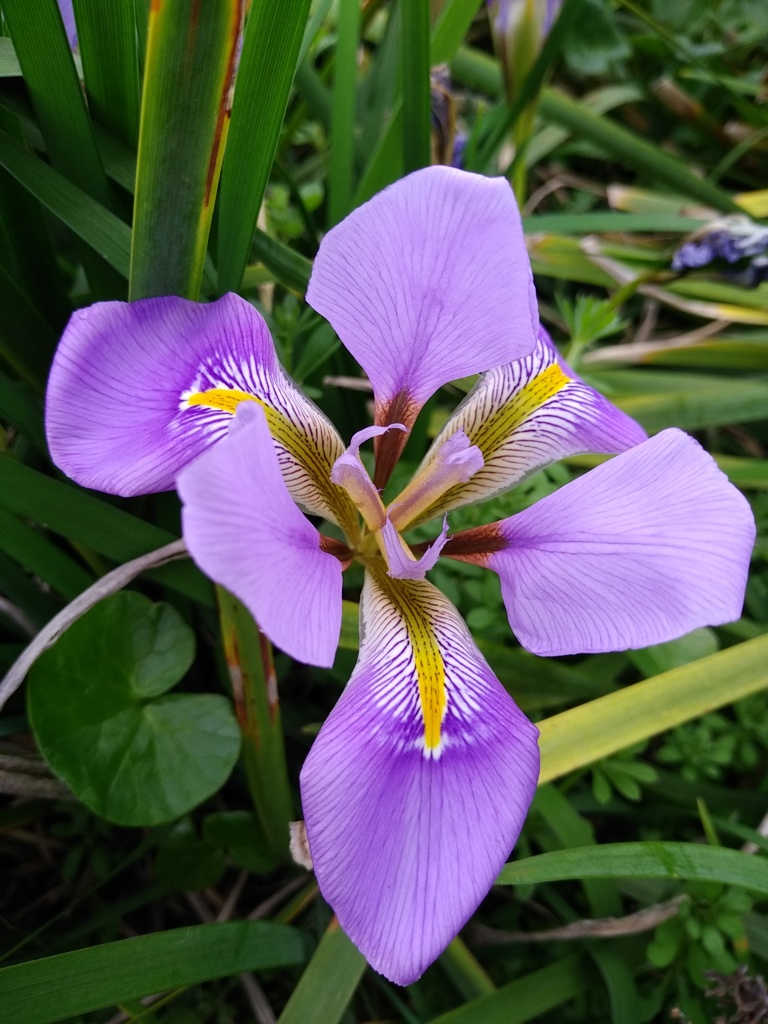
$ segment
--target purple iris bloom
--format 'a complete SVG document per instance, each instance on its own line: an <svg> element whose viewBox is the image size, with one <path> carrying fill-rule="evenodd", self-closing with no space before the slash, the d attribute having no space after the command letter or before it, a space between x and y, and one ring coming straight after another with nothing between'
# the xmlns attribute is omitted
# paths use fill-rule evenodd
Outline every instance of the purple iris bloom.
<svg viewBox="0 0 768 1024"><path fill-rule="evenodd" d="M358 209L323 238L306 297L332 324L375 388L375 422L345 444L332 425L280 368L265 322L251 305L232 294L205 306L177 298L102 303L73 314L56 355L47 396L47 435L56 464L83 485L129 496L178 486L183 503L183 536L196 563L247 605L271 641L296 658L322 667L332 664L340 630L342 573L352 559L365 565L359 658L352 677L307 756L300 778L309 847L321 891L373 967L400 985L417 979L473 913L514 846L535 789L539 767L537 733L493 674L455 608L424 576L441 555L479 563L498 573L511 626L528 650L549 655L616 650L664 642L702 625L729 622L740 614L755 526L748 505L695 440L674 429L649 440L638 425L568 371L538 321L532 278L517 208L507 182L434 166L409 175ZM622 453L523 512L495 524L447 536L450 510L497 495L554 460L580 452ZM423 403L446 382L478 372L480 381L441 430L409 485L386 507L380 495ZM436 541L425 551L408 545L409 528L436 520ZM377 468L371 480L359 456L360 445L374 441ZM319 533L305 512L335 524L334 536Z"/></svg>

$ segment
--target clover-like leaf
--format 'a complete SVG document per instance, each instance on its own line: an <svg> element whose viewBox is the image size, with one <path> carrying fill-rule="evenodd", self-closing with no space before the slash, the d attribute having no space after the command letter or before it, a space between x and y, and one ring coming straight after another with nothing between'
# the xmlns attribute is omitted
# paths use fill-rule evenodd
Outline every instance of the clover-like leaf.
<svg viewBox="0 0 768 1024"><path fill-rule="evenodd" d="M38 660L30 674L28 697L30 718L40 749L55 773L65 780L80 800L101 816L121 825L151 825L176 819L217 791L227 778L239 753L240 733L230 702L223 695L166 693L185 674L194 657L194 634L171 605L154 603L134 592L121 592L100 603L74 625Z"/></svg>

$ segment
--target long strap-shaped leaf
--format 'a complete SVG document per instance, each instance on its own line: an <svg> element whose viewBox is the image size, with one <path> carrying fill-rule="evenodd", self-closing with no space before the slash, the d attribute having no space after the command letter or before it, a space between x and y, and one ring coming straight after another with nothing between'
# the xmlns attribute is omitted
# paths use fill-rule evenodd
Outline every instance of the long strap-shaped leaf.
<svg viewBox="0 0 768 1024"><path fill-rule="evenodd" d="M366 967L364 958L347 937L334 918L329 925L279 1019L278 1024L336 1024L342 1018Z"/></svg>
<svg viewBox="0 0 768 1024"><path fill-rule="evenodd" d="M117 216L43 161L28 151L14 138L0 130L0 164L25 188L118 272L124 276L128 274L129 240L129 228Z"/></svg>
<svg viewBox="0 0 768 1024"><path fill-rule="evenodd" d="M75 0L75 12L77 23L79 45L89 105L95 120L113 132L115 136L134 147L137 143L139 127L140 92L136 29L136 17L133 0L110 0L109 4L100 0Z"/></svg>
<svg viewBox="0 0 768 1024"><path fill-rule="evenodd" d="M102 166L89 117L60 15L55 0L3 0L2 9L9 26L14 45L51 163L65 177L102 205L109 207L111 200L108 182ZM123 297L124 284L114 272L88 250L82 249L82 258L92 289L100 298Z"/></svg>
<svg viewBox="0 0 768 1024"><path fill-rule="evenodd" d="M763 635L548 718L539 724L542 759L540 783L544 783L726 704L768 687L768 635Z"/></svg>
<svg viewBox="0 0 768 1024"><path fill-rule="evenodd" d="M587 961L576 955L572 955L510 982L496 992L471 1001L432 1020L431 1024L524 1024L567 1002L586 990L595 982Z"/></svg>
<svg viewBox="0 0 768 1024"><path fill-rule="evenodd" d="M182 928L106 944L0 969L0 1003L3 1009L3 1019L14 1024L48 1024L146 995L187 986L249 970L280 967L300 963L305 956L303 936L292 928L274 923L242 921Z"/></svg>
<svg viewBox="0 0 768 1024"><path fill-rule="evenodd" d="M736 850L684 842L639 842L609 844L575 848L547 853L506 864L497 880L497 884L533 884L571 879L604 878L644 878L698 880L741 886L757 893L768 895L768 863L765 859Z"/></svg>
<svg viewBox="0 0 768 1024"><path fill-rule="evenodd" d="M273 160L311 0L254 0L248 19L233 103L230 136L222 173L219 216L219 290L223 292L239 288L250 251L257 219Z"/></svg>
<svg viewBox="0 0 768 1024"><path fill-rule="evenodd" d="M131 258L130 299L172 294L198 298L213 207L229 121L228 107L242 17L244 0L218 0L214 3L200 3L196 0L155 0L151 7L143 90Z"/></svg>

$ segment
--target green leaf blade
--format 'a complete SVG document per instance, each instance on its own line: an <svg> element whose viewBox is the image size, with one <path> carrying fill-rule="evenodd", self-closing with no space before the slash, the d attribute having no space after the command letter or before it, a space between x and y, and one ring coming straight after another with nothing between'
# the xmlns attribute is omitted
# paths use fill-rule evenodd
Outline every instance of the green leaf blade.
<svg viewBox="0 0 768 1024"><path fill-rule="evenodd" d="M108 4L95 0L74 0L78 40L89 107L95 120L111 131L117 137L135 148L138 141L140 88L136 33L136 21L133 0L111 0Z"/></svg>
<svg viewBox="0 0 768 1024"><path fill-rule="evenodd" d="M301 963L305 957L304 938L292 928L267 922L239 921L182 928L106 944L0 969L0 993L4 1014L16 1024L48 1024L150 994L192 985L246 971L283 967Z"/></svg>
<svg viewBox="0 0 768 1024"><path fill-rule="evenodd" d="M212 215L228 126L228 97L233 75L244 0L221 0L217 3L200 4L192 0L152 4L144 75L131 256L130 299L173 294L198 299Z"/></svg>
<svg viewBox="0 0 768 1024"><path fill-rule="evenodd" d="M497 880L497 884L534 884L571 879L600 878L646 878L708 881L740 886L763 895L768 895L768 861L733 849L678 842L638 842L609 844L550 852L507 864Z"/></svg>
<svg viewBox="0 0 768 1024"><path fill-rule="evenodd" d="M34 196L122 276L127 278L129 269L130 231L127 225L108 209L62 175L29 152L7 133L0 131L0 164Z"/></svg>
<svg viewBox="0 0 768 1024"><path fill-rule="evenodd" d="M265 0L254 0L248 20L237 77L227 149L224 159L220 188L218 240L220 293L239 289L250 252L257 220L277 144L310 5L309 0L284 0L279 5Z"/></svg>
<svg viewBox="0 0 768 1024"><path fill-rule="evenodd" d="M334 919L328 927L283 1012L279 1017L278 1024L338 1024L342 1017L366 968L365 959L348 938Z"/></svg>
<svg viewBox="0 0 768 1024"><path fill-rule="evenodd" d="M712 710L768 687L768 636L763 635L622 689L539 722L542 760L540 784L615 753L622 749Z"/></svg>

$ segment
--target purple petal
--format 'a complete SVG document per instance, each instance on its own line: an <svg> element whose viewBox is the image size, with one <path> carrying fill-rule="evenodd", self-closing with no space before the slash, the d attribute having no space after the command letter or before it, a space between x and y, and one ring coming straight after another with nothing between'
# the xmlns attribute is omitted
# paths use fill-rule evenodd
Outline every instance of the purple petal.
<svg viewBox="0 0 768 1024"><path fill-rule="evenodd" d="M419 488L421 480L428 477L445 444L461 430L483 455L484 465L467 482L453 486L428 507L422 507L412 521L422 521L465 504L487 499L513 486L543 467L565 457L582 453L620 453L647 439L640 425L575 376L560 358L546 331L542 327L535 350L525 358L494 369L485 374L448 421L434 442L408 488L408 492ZM405 528L406 522L397 519L398 528Z"/></svg>
<svg viewBox="0 0 768 1024"><path fill-rule="evenodd" d="M247 606L262 629L277 646L299 660L321 666L332 665L341 628L341 565L336 558L320 549L320 535L295 505L286 488L263 410L253 402L237 412L238 429L181 471L177 485L183 504L183 535L194 561L212 579L228 589Z"/></svg>
<svg viewBox="0 0 768 1024"><path fill-rule="evenodd" d="M393 185L354 212L325 236L317 254L306 300L329 321L371 379L376 399L378 424L387 420L379 414L398 399L409 427L418 409L439 387L449 381L526 355L534 346L538 321L537 306L518 210L511 190L505 179L491 179L445 167L431 167L416 172Z"/></svg>
<svg viewBox="0 0 768 1024"><path fill-rule="evenodd" d="M418 559L408 558L407 547L388 516L382 528L382 534L385 547L388 566L388 575L394 578L401 579L416 580L423 579L428 571L433 568L448 540L447 536L448 524L445 516L440 536L434 541Z"/></svg>
<svg viewBox="0 0 768 1024"><path fill-rule="evenodd" d="M471 444L463 430L459 429L434 450L433 457L421 467L420 471L389 507L392 522L402 529L425 511L439 506L443 495L458 485L468 482L484 465L484 460L479 448Z"/></svg>
<svg viewBox="0 0 768 1024"><path fill-rule="evenodd" d="M59 0L58 4L68 41L71 50L76 50L78 43L77 27L76 26L72 0Z"/></svg>
<svg viewBox="0 0 768 1024"><path fill-rule="evenodd" d="M294 498L310 511L346 524L357 520L350 502L330 481L330 468L345 447L330 422L282 371L265 321L251 305L232 293L206 306L175 297L153 298L132 303L106 302L76 312L69 322L54 359L47 394L46 424L50 451L56 464L81 485L127 496L173 488L178 472L210 445L225 436L238 402L252 398L265 406L286 482Z"/></svg>
<svg viewBox="0 0 768 1024"><path fill-rule="evenodd" d="M352 438L349 446L333 465L330 477L333 483L344 489L362 515L369 530L375 531L381 528L386 518L386 514L380 494L359 456L359 448L366 441L379 436L392 429L407 431L403 424L392 424L388 426L371 426L355 433Z"/></svg>
<svg viewBox="0 0 768 1024"><path fill-rule="evenodd" d="M361 600L361 650L353 676L310 751L301 774L301 791L310 849L320 889L337 914L343 928L375 969L400 985L414 981L448 944L485 896L516 841L536 786L539 764L535 727L524 717L488 667L455 608L428 581L397 581L368 575Z"/></svg>
<svg viewBox="0 0 768 1024"><path fill-rule="evenodd" d="M349 446L345 454L349 454L356 457L362 444L387 432L393 429L408 432L407 428L403 424L393 423L386 426L377 426L373 425L358 431L352 437Z"/></svg>
<svg viewBox="0 0 768 1024"><path fill-rule="evenodd" d="M496 525L501 539L508 546L485 557L485 563L499 574L510 623L522 645L538 655L557 655L637 648L673 639L699 627L733 621L740 617L755 529L750 505L695 440L678 430L667 430L578 479L519 514Z"/></svg>

